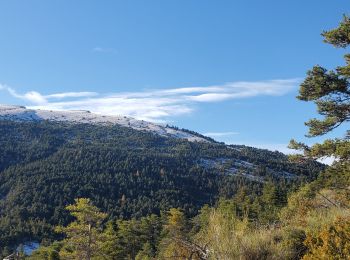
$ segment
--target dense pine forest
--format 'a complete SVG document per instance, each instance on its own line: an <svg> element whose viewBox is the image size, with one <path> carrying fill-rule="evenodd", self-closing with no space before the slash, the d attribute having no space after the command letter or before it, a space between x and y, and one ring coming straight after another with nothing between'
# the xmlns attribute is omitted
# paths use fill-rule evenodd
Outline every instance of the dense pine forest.
<svg viewBox="0 0 350 260"><path fill-rule="evenodd" d="M152 133L143 132L120 126L105 126L48 122L17 122L2 120L0 124L1 139L0 214L1 245L7 252L12 248L28 241L40 241L44 239L56 239L60 236L53 231L56 224L66 225L73 219L64 208L76 198L90 198L95 205L108 214L108 220L138 218L154 214L159 215L172 208L181 208L188 217L194 217L205 204L214 205L219 198L231 198L236 194L242 192L247 193L246 200L253 202L269 187L275 191L275 204L280 207L285 205L288 192L295 189L303 183L313 180L325 166L311 161L305 164L290 162L286 156L281 153L241 146L229 146L213 142L190 142L186 140L162 137ZM208 162L214 163L214 166L207 166ZM256 215L256 211L249 214Z"/></svg>

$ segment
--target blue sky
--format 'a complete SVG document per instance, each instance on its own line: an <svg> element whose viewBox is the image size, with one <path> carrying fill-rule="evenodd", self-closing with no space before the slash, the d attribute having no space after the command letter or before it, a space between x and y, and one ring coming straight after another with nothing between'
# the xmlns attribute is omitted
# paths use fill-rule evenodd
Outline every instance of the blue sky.
<svg viewBox="0 0 350 260"><path fill-rule="evenodd" d="M0 2L0 90L0 103L25 105L31 107L55 109L88 109L97 113L124 114L158 122L164 122L211 135L216 139L230 143L244 144L283 150L292 137L312 143L321 139L305 140L304 135L307 130L302 122L316 115L314 105L295 100L299 84L308 69L317 64L332 68L343 63L343 51L323 43L320 34L323 30L336 27L343 14L348 12L350 6L343 1L296 0L292 1L267 0L235 1L184 0L168 1L163 0L135 1L29 1L9 0ZM340 130L335 134L342 134Z"/></svg>

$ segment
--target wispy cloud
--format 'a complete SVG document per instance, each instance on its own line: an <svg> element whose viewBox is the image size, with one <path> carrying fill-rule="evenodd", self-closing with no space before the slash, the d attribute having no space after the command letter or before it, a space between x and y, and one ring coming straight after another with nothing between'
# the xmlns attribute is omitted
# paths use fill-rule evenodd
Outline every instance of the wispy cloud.
<svg viewBox="0 0 350 260"><path fill-rule="evenodd" d="M96 96L99 94L95 92L66 92L64 93L58 93L45 96L47 98L54 98L59 99L70 98L89 97Z"/></svg>
<svg viewBox="0 0 350 260"><path fill-rule="evenodd" d="M207 132L209 133L204 133L203 135L211 137L224 137L228 136L237 135L240 133L236 132Z"/></svg>
<svg viewBox="0 0 350 260"><path fill-rule="evenodd" d="M262 95L277 96L283 95L289 92L299 81L298 79L291 79L287 80L275 80L252 82L234 82L219 86L208 87L207 89L198 88L197 92L205 92L202 94L194 95L187 97L191 100L198 102L214 102L228 100L228 99L243 98L258 96Z"/></svg>
<svg viewBox="0 0 350 260"><path fill-rule="evenodd" d="M97 47L96 47L92 49L93 52L100 53L104 53L117 54L117 50L113 48Z"/></svg>
<svg viewBox="0 0 350 260"><path fill-rule="evenodd" d="M0 84L0 90L4 90L8 92L10 95L16 98L24 100L31 103L38 104L42 104L47 103L47 102L46 98L39 93L35 91L30 91L24 94L19 94L12 88L6 85L2 84Z"/></svg>
<svg viewBox="0 0 350 260"><path fill-rule="evenodd" d="M23 94L21 94L17 93L17 91L10 87L6 85L0 84L0 90L5 90L14 97L35 104L41 105L45 104L49 104L51 99L57 99L78 98L89 97L98 96L99 94L95 92L70 92L58 93L47 95L43 95L36 91L30 91Z"/></svg>
<svg viewBox="0 0 350 260"><path fill-rule="evenodd" d="M22 94L17 93L14 89L5 85L0 85L0 89L8 91L12 96L26 101L33 108L56 110L89 110L97 113L111 115L124 115L151 121L167 120L171 117L192 113L194 109L194 104L198 103L215 102L259 96L278 96L286 94L297 86L300 81L297 79L290 79L286 80L275 80L251 82L233 82L221 85L166 89L135 92L113 93L107 94L92 92L72 92L56 93L44 95L36 91L32 91ZM223 133L210 133L214 136L221 136L226 135ZM226 133L232 135L234 132Z"/></svg>

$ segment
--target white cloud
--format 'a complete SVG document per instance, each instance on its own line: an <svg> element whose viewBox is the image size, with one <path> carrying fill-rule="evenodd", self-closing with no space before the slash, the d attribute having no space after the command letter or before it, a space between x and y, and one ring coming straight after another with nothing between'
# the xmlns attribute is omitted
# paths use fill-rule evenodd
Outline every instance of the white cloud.
<svg viewBox="0 0 350 260"><path fill-rule="evenodd" d="M213 86L211 87L193 87L181 88L177 88L160 91L160 93L167 94L182 94L191 93L210 92L219 92L224 90L224 88L222 87L217 87Z"/></svg>
<svg viewBox="0 0 350 260"><path fill-rule="evenodd" d="M186 97L190 100L198 102L212 102L223 101L234 97L234 94L224 93L204 93L206 94L202 94L193 96L190 96Z"/></svg>
<svg viewBox="0 0 350 260"><path fill-rule="evenodd" d="M48 95L45 97L50 98L62 99L72 97L87 97L96 96L99 94L95 92L66 92L64 93L59 93Z"/></svg>
<svg viewBox="0 0 350 260"><path fill-rule="evenodd" d="M297 86L299 82L297 78L287 80L276 80L252 82L233 82L221 85L211 86L203 86L155 90L139 92L117 93L106 94L93 92L67 92L44 95L36 91L30 91L24 94L19 94L13 89L4 85L0 85L2 89L8 91L12 96L23 100L29 103L33 108L37 108L55 110L89 110L96 113L111 115L124 115L146 120L153 121L167 120L171 117L192 113L194 103L214 102L265 95L274 96L283 95L287 93Z"/></svg>
<svg viewBox="0 0 350 260"><path fill-rule="evenodd" d="M39 93L35 91L30 91L26 93L23 96L19 95L20 98L27 100L33 103L39 104L43 104L47 103L47 102L46 98Z"/></svg>
<svg viewBox="0 0 350 260"><path fill-rule="evenodd" d="M11 95L16 98L21 99L25 101L29 102L33 104L46 104L47 102L46 98L38 92L34 91L30 91L24 94L19 94L12 88L6 85L1 85L1 86L0 90L4 90L8 92Z"/></svg>
<svg viewBox="0 0 350 260"><path fill-rule="evenodd" d="M5 90L13 97L27 101L33 104L41 105L46 104L44 105L49 105L50 101L48 100L53 99L57 99L74 98L89 97L96 96L99 94L95 92L72 92L58 93L47 95L43 95L36 91L31 91L27 92L24 94L18 94L17 91L10 87L9 86L0 84L0 90Z"/></svg>
<svg viewBox="0 0 350 260"><path fill-rule="evenodd" d="M210 90L200 92L207 92L202 94L189 96L188 99L199 102L214 102L228 100L228 99L243 98L258 96L262 95L277 96L283 95L287 93L297 85L299 81L298 79L291 79L287 80L275 80L255 82L236 82L228 83L222 86L210 87Z"/></svg>
<svg viewBox="0 0 350 260"><path fill-rule="evenodd" d="M204 133L203 135L211 137L224 137L228 136L237 135L240 133L236 132L207 132L209 133Z"/></svg>

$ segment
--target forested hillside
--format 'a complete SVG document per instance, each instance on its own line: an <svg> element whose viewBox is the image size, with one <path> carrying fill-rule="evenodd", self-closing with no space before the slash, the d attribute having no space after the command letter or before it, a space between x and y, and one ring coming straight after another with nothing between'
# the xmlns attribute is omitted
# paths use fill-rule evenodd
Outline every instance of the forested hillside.
<svg viewBox="0 0 350 260"><path fill-rule="evenodd" d="M74 198L86 197L108 215L109 220L137 218L151 214L158 214L171 208L182 208L188 217L198 214L198 210L205 204L214 205L219 197L230 198L243 189L252 200L263 192L264 186L273 184L279 194L280 206L286 203L287 192L296 188L302 183L313 180L324 166L314 162L303 164L289 162L286 156L281 153L241 146L229 146L214 142L192 142L182 139L165 137L152 133L115 125L74 124L65 122L40 121L36 122L17 122L9 120L0 120L0 238L1 248L10 248L26 241L39 241L44 238L49 239L57 238L57 234L53 231L53 226L60 224L65 225L73 219L64 208L74 202Z"/></svg>

